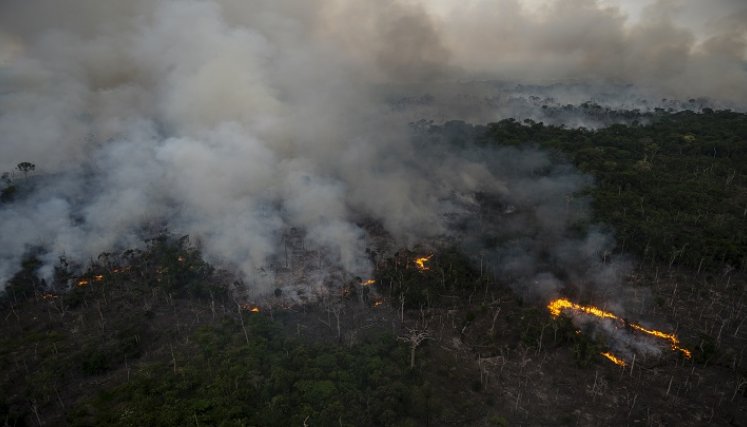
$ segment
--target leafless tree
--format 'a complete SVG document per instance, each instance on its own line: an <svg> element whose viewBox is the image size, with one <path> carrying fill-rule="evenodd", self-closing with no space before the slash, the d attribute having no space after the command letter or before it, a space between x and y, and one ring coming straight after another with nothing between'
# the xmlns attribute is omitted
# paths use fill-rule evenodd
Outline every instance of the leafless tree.
<svg viewBox="0 0 747 427"><path fill-rule="evenodd" d="M328 314L332 314L336 321L336 325L337 339L340 343L342 339L341 328L341 322L342 306L341 302L336 304L332 304L328 305L325 309Z"/></svg>
<svg viewBox="0 0 747 427"><path fill-rule="evenodd" d="M427 327L424 328L407 328L405 334L398 337L398 340L404 342L408 343L410 346L410 367L411 369L415 367L415 354L417 349L425 340L432 339L431 332Z"/></svg>

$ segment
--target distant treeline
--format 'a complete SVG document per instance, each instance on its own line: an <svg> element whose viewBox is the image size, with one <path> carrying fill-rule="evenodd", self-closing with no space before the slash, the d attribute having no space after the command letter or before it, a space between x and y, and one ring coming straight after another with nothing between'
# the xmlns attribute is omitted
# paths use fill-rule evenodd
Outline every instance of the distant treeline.
<svg viewBox="0 0 747 427"><path fill-rule="evenodd" d="M438 125L422 122L414 124L418 131L432 137L442 138L453 144L469 144L502 146L529 144L547 149L570 160L582 171L594 176L596 185L588 191L593 198L594 220L614 227L619 250L635 254L642 260L650 260L699 269L745 268L747 252L747 114L728 111L715 111L705 108L700 114L691 111L646 113L628 112L632 125L619 124L596 130L550 126L530 120L519 121L508 119L483 126L454 121Z"/></svg>

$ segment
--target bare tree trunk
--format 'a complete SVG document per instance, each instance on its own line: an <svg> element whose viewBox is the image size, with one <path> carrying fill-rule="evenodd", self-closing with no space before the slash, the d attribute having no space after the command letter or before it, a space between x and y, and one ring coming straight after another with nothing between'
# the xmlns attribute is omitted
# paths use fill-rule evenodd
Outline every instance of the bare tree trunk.
<svg viewBox="0 0 747 427"><path fill-rule="evenodd" d="M172 344L169 344L171 354L174 374L177 374L177 365L173 348Z"/></svg>
<svg viewBox="0 0 747 427"><path fill-rule="evenodd" d="M430 334L430 330L427 329L427 325L422 329L412 329L408 328L406 334L402 336L398 337L398 340L408 343L410 346L410 367L412 370L415 366L415 352L422 342L428 339L432 339Z"/></svg>
<svg viewBox="0 0 747 427"><path fill-rule="evenodd" d="M401 322L404 323L404 310L405 298L404 293L401 293L400 296L400 306L401 304L400 310L401 318Z"/></svg>
<svg viewBox="0 0 747 427"><path fill-rule="evenodd" d="M247 345L249 345L249 343L248 334L244 323L242 311L241 313L241 306L237 303L238 312L242 328L245 338Z"/></svg>

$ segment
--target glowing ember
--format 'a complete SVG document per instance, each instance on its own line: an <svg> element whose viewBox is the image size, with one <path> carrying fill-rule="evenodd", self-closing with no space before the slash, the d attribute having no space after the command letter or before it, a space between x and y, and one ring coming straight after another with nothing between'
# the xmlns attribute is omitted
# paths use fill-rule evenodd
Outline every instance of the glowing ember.
<svg viewBox="0 0 747 427"><path fill-rule="evenodd" d="M378 307L382 305L383 303L383 301L381 300L377 300L379 301L374 301L373 303L373 307Z"/></svg>
<svg viewBox="0 0 747 427"><path fill-rule="evenodd" d="M425 257L421 257L414 260L415 263L417 267L420 271L425 271L430 269L431 268L425 265L429 260L430 260L433 255L432 254Z"/></svg>
<svg viewBox="0 0 747 427"><path fill-rule="evenodd" d="M41 295L42 299L45 300L49 301L50 300L54 300L60 298L56 295L51 293L45 293Z"/></svg>
<svg viewBox="0 0 747 427"><path fill-rule="evenodd" d="M240 305L242 309L254 313L258 313L262 310L257 306L255 306L248 304L245 303Z"/></svg>
<svg viewBox="0 0 747 427"><path fill-rule="evenodd" d="M100 282L104 280L104 276L102 275L95 275L94 278L95 281Z"/></svg>
<svg viewBox="0 0 747 427"><path fill-rule="evenodd" d="M619 321L628 326L632 329L660 339L666 340L670 342L672 350L682 352L687 359L691 358L691 352L684 348L680 347L680 340L673 334L669 334L657 330L649 329L635 323L630 323L610 312L605 311L595 306L586 306L574 303L567 299L563 298L559 298L550 302L547 307L551 315L555 318L559 317L563 310L568 309L601 318L613 319ZM606 356L609 360L611 357Z"/></svg>
<svg viewBox="0 0 747 427"><path fill-rule="evenodd" d="M626 366L626 362L613 354L609 352L604 352L600 354L609 360L613 363L619 366L624 367Z"/></svg>
<svg viewBox="0 0 747 427"><path fill-rule="evenodd" d="M77 286L80 287L84 287L89 285L90 283L91 282L87 279L80 279L79 281L78 279Z"/></svg>
<svg viewBox="0 0 747 427"><path fill-rule="evenodd" d="M376 282L376 281L372 279L370 279L363 281L361 284L364 286L370 286L375 284Z"/></svg>

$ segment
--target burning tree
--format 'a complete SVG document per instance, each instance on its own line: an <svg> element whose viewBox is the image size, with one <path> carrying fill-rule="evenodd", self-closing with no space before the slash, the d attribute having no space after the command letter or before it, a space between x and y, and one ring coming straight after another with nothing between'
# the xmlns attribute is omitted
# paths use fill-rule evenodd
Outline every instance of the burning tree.
<svg viewBox="0 0 747 427"><path fill-rule="evenodd" d="M430 255L416 258L414 262L418 270L423 271L431 270L429 269L431 268L425 264L431 259L433 255L432 254Z"/></svg>

